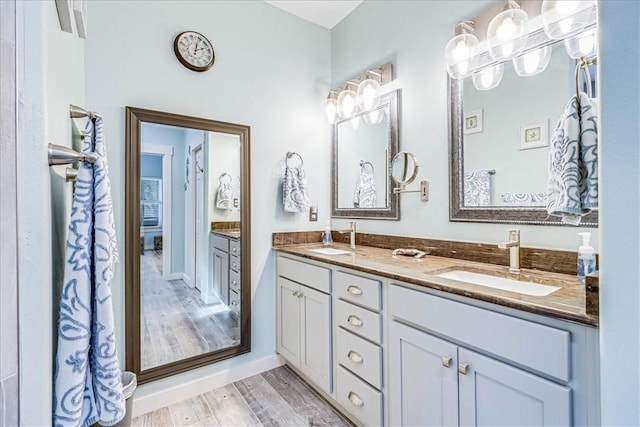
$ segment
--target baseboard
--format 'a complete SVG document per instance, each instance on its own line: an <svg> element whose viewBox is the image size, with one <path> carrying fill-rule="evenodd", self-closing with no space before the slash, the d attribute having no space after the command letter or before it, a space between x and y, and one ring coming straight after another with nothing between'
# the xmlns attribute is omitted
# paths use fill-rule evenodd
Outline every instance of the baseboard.
<svg viewBox="0 0 640 427"><path fill-rule="evenodd" d="M172 273L174 274L170 274L163 277L163 280L167 281L174 280L178 280L183 279L184 275L181 273Z"/></svg>
<svg viewBox="0 0 640 427"><path fill-rule="evenodd" d="M192 282L190 277L185 273L184 272L180 278L190 287L193 288L194 286Z"/></svg>
<svg viewBox="0 0 640 427"><path fill-rule="evenodd" d="M242 365L207 376L176 386L171 387L154 393L137 397L134 394L133 411L132 416L135 417L146 413L172 404L217 388L283 365L284 361L278 356L274 354Z"/></svg>

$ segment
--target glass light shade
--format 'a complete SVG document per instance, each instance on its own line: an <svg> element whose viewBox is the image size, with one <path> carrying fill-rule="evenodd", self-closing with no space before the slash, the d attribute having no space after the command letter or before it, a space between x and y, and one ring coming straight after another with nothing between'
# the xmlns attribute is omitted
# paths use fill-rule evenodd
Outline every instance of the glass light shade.
<svg viewBox="0 0 640 427"><path fill-rule="evenodd" d="M472 75L472 79L473 83L477 90L483 91L493 89L499 85L503 77L504 71L504 66L502 62L496 65L476 72Z"/></svg>
<svg viewBox="0 0 640 427"><path fill-rule="evenodd" d="M361 118L359 115L358 117L354 117L350 120L351 126L353 130L357 130L359 128L361 120Z"/></svg>
<svg viewBox="0 0 640 427"><path fill-rule="evenodd" d="M550 62L552 50L552 46L547 46L543 48L528 52L513 59L513 65L515 70L518 75L523 77L536 75L544 71Z"/></svg>
<svg viewBox="0 0 640 427"><path fill-rule="evenodd" d="M478 44L478 39L474 34L464 33L455 36L448 42L445 48L445 61L448 73L452 78L457 79L463 78L472 74L476 66L476 59L475 55Z"/></svg>
<svg viewBox="0 0 640 427"><path fill-rule="evenodd" d="M365 123L370 124L378 124L382 122L385 116L385 112L384 108L380 108L378 109L372 110L372 111L365 115L364 114L364 119Z"/></svg>
<svg viewBox="0 0 640 427"><path fill-rule="evenodd" d="M543 0L541 11L544 31L552 39L560 40L577 34L583 30L587 25L595 20L596 6L595 0Z"/></svg>
<svg viewBox="0 0 640 427"><path fill-rule="evenodd" d="M343 89L340 93L337 100L338 110L340 114L343 118L349 118L357 112L356 92L350 89Z"/></svg>
<svg viewBox="0 0 640 427"><path fill-rule="evenodd" d="M487 41L489 53L492 58L496 60L504 60L513 58L520 54L526 45L528 34L526 26L528 19L527 13L520 9L506 9L497 15L490 21L487 32Z"/></svg>
<svg viewBox="0 0 640 427"><path fill-rule="evenodd" d="M325 99L325 111L327 119L330 124L335 124L337 121L339 116L338 112L337 103L336 99L332 98Z"/></svg>
<svg viewBox="0 0 640 427"><path fill-rule="evenodd" d="M365 79L358 84L357 93L359 104L363 110L369 110L376 107L379 103L378 90L380 86L379 82L373 79Z"/></svg>
<svg viewBox="0 0 640 427"><path fill-rule="evenodd" d="M565 50L571 58L576 59L593 56L596 52L597 44L597 33L595 28L566 39L564 41Z"/></svg>

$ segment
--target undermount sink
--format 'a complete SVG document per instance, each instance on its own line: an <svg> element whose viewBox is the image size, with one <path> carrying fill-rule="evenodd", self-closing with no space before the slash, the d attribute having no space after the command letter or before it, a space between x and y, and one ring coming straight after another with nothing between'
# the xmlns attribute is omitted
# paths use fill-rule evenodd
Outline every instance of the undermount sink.
<svg viewBox="0 0 640 427"><path fill-rule="evenodd" d="M321 254L328 255L339 255L352 253L350 251L332 248L317 248L315 249L306 249L309 251Z"/></svg>
<svg viewBox="0 0 640 427"><path fill-rule="evenodd" d="M529 282L515 280L461 270L456 270L438 274L435 276L478 285L533 296L546 296L560 289L559 287L545 285Z"/></svg>

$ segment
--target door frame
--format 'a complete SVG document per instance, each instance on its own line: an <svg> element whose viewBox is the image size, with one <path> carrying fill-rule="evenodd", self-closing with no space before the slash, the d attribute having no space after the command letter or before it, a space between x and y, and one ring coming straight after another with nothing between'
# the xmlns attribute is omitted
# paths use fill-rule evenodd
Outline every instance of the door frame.
<svg viewBox="0 0 640 427"><path fill-rule="evenodd" d="M198 195L197 186L197 171L196 153L201 150L203 161L205 161L204 141L191 148L191 155L190 162L192 166L190 179L193 184L191 199L191 209L192 225L190 233L192 239L191 244L192 255L192 260L190 264L190 270L193 274L192 287L199 290L202 296L204 287L206 292L208 287L201 284L198 289L197 282L198 275L197 271L198 267L198 253L203 253L203 248L198 246L197 235L197 225L196 221L197 209L197 199ZM203 187L202 198L203 210L206 210L206 201L204 196L206 192L205 187ZM206 186L206 170L204 167L202 179L203 186ZM205 276L200 270L200 277L202 281Z"/></svg>

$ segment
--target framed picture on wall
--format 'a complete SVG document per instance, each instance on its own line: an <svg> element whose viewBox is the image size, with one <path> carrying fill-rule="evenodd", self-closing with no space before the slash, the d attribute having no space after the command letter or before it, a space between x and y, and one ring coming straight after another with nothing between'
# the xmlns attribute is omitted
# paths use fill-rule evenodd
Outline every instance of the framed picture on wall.
<svg viewBox="0 0 640 427"><path fill-rule="evenodd" d="M520 150L524 150L536 148L545 147L549 145L548 136L548 128L547 121L531 124L520 127Z"/></svg>
<svg viewBox="0 0 640 427"><path fill-rule="evenodd" d="M464 113L463 134L470 134L479 133L483 131L483 109L478 109Z"/></svg>

